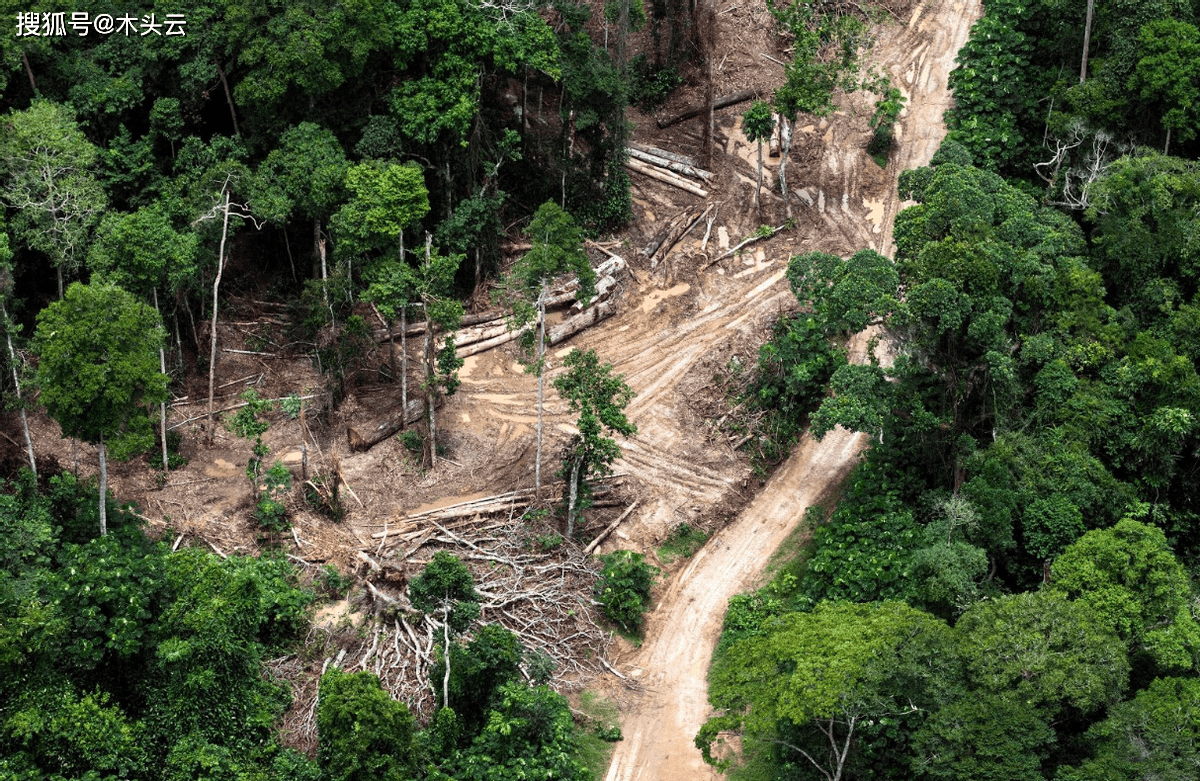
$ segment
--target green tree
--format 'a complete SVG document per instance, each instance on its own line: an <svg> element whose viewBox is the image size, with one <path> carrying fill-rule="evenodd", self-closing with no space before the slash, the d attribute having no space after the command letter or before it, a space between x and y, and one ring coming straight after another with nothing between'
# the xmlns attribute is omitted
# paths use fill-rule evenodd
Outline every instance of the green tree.
<svg viewBox="0 0 1200 781"><path fill-rule="evenodd" d="M538 418L536 426L535 495L540 499L540 474L543 437L543 410L545 359L546 306L551 283L569 274L575 275L579 284L578 300L586 305L594 294L595 275L583 247L583 234L571 216L552 201L547 201L539 207L528 229L532 247L514 266L507 281L504 301L512 310L510 328L525 330L532 324L536 335L533 340L536 349L528 369L538 377Z"/></svg>
<svg viewBox="0 0 1200 781"><path fill-rule="evenodd" d="M611 465L620 454L619 446L613 438L602 436L605 430L627 437L637 434L637 427L628 420L624 411L635 394L620 375L614 375L612 364L601 364L595 350L576 350L567 354L563 362L567 371L553 381L554 386L567 401L571 411L579 414L577 425L578 432L563 463L563 476L569 480L569 496L567 506L567 536L572 536L577 497L582 485L584 499L591 494L586 481L590 474L607 475Z"/></svg>
<svg viewBox="0 0 1200 781"><path fill-rule="evenodd" d="M742 123L743 132L750 141L757 143L757 169L758 173L755 194L755 207L761 223L761 210L760 199L763 167L762 152L763 142L769 139L774 128L774 118L769 104L761 101L755 101L751 107L743 114Z"/></svg>
<svg viewBox="0 0 1200 781"><path fill-rule="evenodd" d="M455 642L451 646L452 673L448 690L449 700L442 704L454 710L460 720L466 736L478 735L484 725L499 690L507 682L520 680L523 649L517 636L497 624L486 624L478 629L469 643L464 646ZM431 669L431 679L445 676L441 661Z"/></svg>
<svg viewBox="0 0 1200 781"><path fill-rule="evenodd" d="M1056 735L1044 715L1017 697L983 693L973 693L936 709L913 736L912 766L918 777L951 781L1044 781L1042 762L1056 742Z"/></svg>
<svg viewBox="0 0 1200 781"><path fill-rule="evenodd" d="M321 266L321 248L322 224L343 199L349 166L340 143L330 130L310 122L303 122L283 133L278 146L270 152L255 173L250 203L255 214L286 229L288 221L294 216L306 217L312 224L312 276L327 279L327 270ZM362 190L355 193L362 198Z"/></svg>
<svg viewBox="0 0 1200 781"><path fill-rule="evenodd" d="M1200 629L1193 616L1192 588L1187 572L1174 556L1161 529L1126 517L1111 528L1087 532L1056 558L1051 568L1052 588L1074 599L1088 603L1128 645L1137 669L1150 668L1161 672L1184 673L1195 670L1200 652Z"/></svg>
<svg viewBox="0 0 1200 781"><path fill-rule="evenodd" d="M456 372L463 364L463 360L457 356L454 331L460 326L463 312L462 304L451 294L454 279L463 258L460 254L442 255L432 252L432 236L426 233L425 260L418 273L416 291L426 316L426 330L424 336L424 367L425 413L427 425L427 436L424 443L426 463L431 467L437 464L437 446L436 406L442 395L453 395L460 383ZM439 334L447 334L438 345Z"/></svg>
<svg viewBox="0 0 1200 781"><path fill-rule="evenodd" d="M641 626L643 615L650 605L650 592L659 571L645 562L643 554L625 550L618 550L600 557L603 565L600 575L594 587L594 593L608 619L629 631L638 631Z"/></svg>
<svg viewBox="0 0 1200 781"><path fill-rule="evenodd" d="M1166 131L1163 154L1168 153L1173 130L1177 133L1180 141L1188 141L1195 137L1195 126L1200 117L1200 30L1186 22L1167 18L1154 21L1141 28L1140 41L1143 55L1128 82L1129 89L1138 91L1142 98L1159 102L1165 106L1161 122Z"/></svg>
<svg viewBox="0 0 1200 781"><path fill-rule="evenodd" d="M166 396L168 378L157 369L158 345L165 339L159 315L129 293L113 285L73 283L64 298L39 313L35 341L39 361L38 379L46 409L62 428L64 434L98 445L100 468L99 501L101 535L106 534L107 448L110 442L120 443L126 453L149 435L150 422L145 405L161 402Z"/></svg>
<svg viewBox="0 0 1200 781"><path fill-rule="evenodd" d="M1115 781L1119 779L1155 779L1163 781L1189 781L1195 777L1200 763L1200 679L1167 677L1157 679L1132 699L1113 706L1105 720L1094 725L1086 734L1096 754L1076 768L1063 768L1057 777L1063 781Z"/></svg>
<svg viewBox="0 0 1200 781"><path fill-rule="evenodd" d="M935 704L941 681L941 666L949 657L951 629L937 619L901 603L887 602L878 604L822 603L811 613L790 613L767 626L768 635L736 642L710 671L710 702L726 714L707 721L695 740L709 764L724 766L712 756L712 745L720 731L731 730L742 736L744 750L752 744L778 745L802 757L829 781L843 779L847 762L871 720L908 718ZM789 725L815 731L822 737L816 752L785 739Z"/></svg>
<svg viewBox="0 0 1200 781"><path fill-rule="evenodd" d="M14 212L14 237L28 247L45 253L56 267L59 298L64 294L64 273L73 273L82 262L90 232L106 205L106 196L95 175L99 154L97 148L83 136L69 107L46 100L35 100L26 111L12 111L1 120L4 131L0 136L0 172L3 200Z"/></svg>
<svg viewBox="0 0 1200 781"><path fill-rule="evenodd" d="M480 614L479 595L475 589L473 577L461 560L446 551L439 551L424 569L420 575L409 583L409 596L414 607L426 613L439 613L442 618L444 641L442 658L445 665L442 690L442 702L444 707L448 706L452 659L450 641L450 632L463 633Z"/></svg>
<svg viewBox="0 0 1200 781"><path fill-rule="evenodd" d="M336 781L406 781L412 777L415 767L413 744L415 720L403 703L393 700L381 686L377 677L368 672L348 673L333 667L321 677L317 716L317 727L320 744L318 758L323 777Z"/></svg>
<svg viewBox="0 0 1200 781"><path fill-rule="evenodd" d="M563 781L587 781L592 775L573 757L578 740L567 699L545 686L530 687L516 680L502 685L498 692L495 705L488 713L487 722L470 747L459 755L453 769L453 778L463 781L519 781L532 778L559 779Z"/></svg>
<svg viewBox="0 0 1200 781"><path fill-rule="evenodd" d="M95 280L107 281L141 296L149 296L160 316L159 289L173 297L194 276L198 236L191 232L182 233L175 230L166 214L155 204L130 214L114 213L107 215L101 223L88 257L88 266ZM162 467L164 474L169 470L166 433L166 399L160 403L160 436ZM160 372L166 375L165 342L159 345Z"/></svg>
<svg viewBox="0 0 1200 781"><path fill-rule="evenodd" d="M822 325L827 336L843 335L847 337L870 326L881 324L898 309L898 290L900 278L893 263L873 250L860 250L846 260L820 251L794 256L788 263L787 277L792 290L800 304L810 306L814 317Z"/></svg>
<svg viewBox="0 0 1200 781"><path fill-rule="evenodd" d="M383 251L388 259L375 272L375 279L366 294L369 300L376 302L387 315L389 323L398 313L401 319L401 372L402 408L407 412L407 309L417 298L418 281L405 259L404 229L429 213L430 206L423 173L416 164L373 163L367 162L351 167L346 174L346 186L353 196L332 219L335 235L348 245L347 254L375 249ZM389 324L389 338L394 362L394 342ZM393 260L392 247L397 250Z"/></svg>
<svg viewBox="0 0 1200 781"><path fill-rule="evenodd" d="M1054 719L1068 705L1087 715L1119 701L1128 681L1129 664L1121 641L1094 607L1082 601L1073 602L1053 590L1011 595L978 603L965 612L956 626L960 650L966 669L966 678L971 688L997 695L1012 695Z"/></svg>

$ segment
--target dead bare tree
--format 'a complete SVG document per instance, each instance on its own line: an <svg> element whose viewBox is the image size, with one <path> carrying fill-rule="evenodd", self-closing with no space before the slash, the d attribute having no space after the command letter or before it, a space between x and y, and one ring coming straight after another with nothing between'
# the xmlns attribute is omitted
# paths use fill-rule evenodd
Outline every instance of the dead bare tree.
<svg viewBox="0 0 1200 781"><path fill-rule="evenodd" d="M217 361L219 288L226 260L226 247L230 215L251 221L257 229L261 229L263 223L255 220L249 211L248 205L233 203L231 197L232 174L226 178L221 188L220 197L224 200L218 202L212 209L193 222L193 226L219 216L222 220L222 232L219 246L217 270L213 285L213 300L210 345L208 408L207 424L209 445L213 443L215 432L213 421L213 411L215 392L215 374Z"/></svg>

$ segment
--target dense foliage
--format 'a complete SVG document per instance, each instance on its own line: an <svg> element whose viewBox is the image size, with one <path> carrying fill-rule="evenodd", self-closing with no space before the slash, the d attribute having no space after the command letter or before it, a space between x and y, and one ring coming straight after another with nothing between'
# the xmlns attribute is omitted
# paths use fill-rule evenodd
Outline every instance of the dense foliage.
<svg viewBox="0 0 1200 781"><path fill-rule="evenodd" d="M1200 465L1200 379L1197 375L1195 228L1199 174L1194 160L1195 6L1186 2L1096 4L1086 76L1079 79L1085 0L999 0L988 3L951 78L956 105L947 118L951 133L929 166L900 175L901 196L916 202L895 218L896 265L813 255L794 258L788 275L814 329L841 335L878 323L895 351L892 364L840 365L810 419L817 437L839 424L872 436L872 448L844 484L835 506L808 514L819 525L807 550L768 586L731 602L711 680L711 701L723 711L696 738L711 762L734 765L734 778L857 779L1041 779L1191 778L1200 749L1193 713L1200 662L1200 543L1195 478ZM780 374L807 368L826 348L815 345L783 361ZM716 745L726 729L743 736L738 758Z"/></svg>
<svg viewBox="0 0 1200 781"><path fill-rule="evenodd" d="M218 557L205 550L185 548L175 551L144 537L135 514L109 501L109 535L99 537L94 489L63 475L51 477L44 492L29 477L0 490L0 530L6 542L0 569L0 766L7 777L177 779L218 772L224 777L314 778L306 759L278 746L274 723L291 698L287 689L261 675L267 652L293 641L306 623L305 609L312 595L296 587L292 566L273 558Z"/></svg>

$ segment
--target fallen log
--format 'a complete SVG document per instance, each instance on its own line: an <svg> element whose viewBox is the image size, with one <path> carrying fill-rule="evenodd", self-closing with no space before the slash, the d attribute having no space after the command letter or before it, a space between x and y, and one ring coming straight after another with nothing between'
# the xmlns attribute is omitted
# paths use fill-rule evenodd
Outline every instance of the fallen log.
<svg viewBox="0 0 1200 781"><path fill-rule="evenodd" d="M424 402L420 399L410 399L405 415L398 411L381 420L369 424L365 426L347 426L347 433L348 444L351 452L364 452L380 442L394 435L406 425L415 423L421 420L424 414Z"/></svg>
<svg viewBox="0 0 1200 781"><path fill-rule="evenodd" d="M630 141L628 147L653 155L689 166L696 167L696 162L693 158L673 152Z"/></svg>
<svg viewBox="0 0 1200 781"><path fill-rule="evenodd" d="M641 161L675 173L706 181L712 179L715 175L711 172L688 165L680 163L632 148L628 148L627 153L633 158Z"/></svg>
<svg viewBox="0 0 1200 781"><path fill-rule="evenodd" d="M487 340L470 345L456 351L458 358L465 358L488 350L516 339L524 333L532 328L532 323L518 329L506 332Z"/></svg>
<svg viewBox="0 0 1200 781"><path fill-rule="evenodd" d="M671 185L703 198L707 198L708 192L671 173L647 164L635 159L631 159L625 162L626 167L634 171Z"/></svg>
<svg viewBox="0 0 1200 781"><path fill-rule="evenodd" d="M699 210L699 206L690 206L675 215L651 240L640 252L646 258L652 257L670 234L682 223L691 219Z"/></svg>
<svg viewBox="0 0 1200 781"><path fill-rule="evenodd" d="M552 346L558 344L584 329L615 313L616 309L615 299L609 299L593 306L551 328L547 336L547 344Z"/></svg>
<svg viewBox="0 0 1200 781"><path fill-rule="evenodd" d="M658 250L652 257L650 264L651 269L655 268L658 262L664 259L674 247L678 243L703 219L708 215L712 208L711 204L703 213L688 221L681 222L674 232L667 237Z"/></svg>
<svg viewBox="0 0 1200 781"><path fill-rule="evenodd" d="M585 556L593 552L600 543L628 517L637 506L640 500L635 500L620 516L607 527L590 543L584 548L583 553Z"/></svg>
<svg viewBox="0 0 1200 781"><path fill-rule="evenodd" d="M697 116L706 111L707 106L702 104L688 109L671 117L657 119L656 122L659 128L665 128L682 121ZM716 100L713 104L713 110L720 109L752 99L756 94L755 90L747 89L724 96Z"/></svg>

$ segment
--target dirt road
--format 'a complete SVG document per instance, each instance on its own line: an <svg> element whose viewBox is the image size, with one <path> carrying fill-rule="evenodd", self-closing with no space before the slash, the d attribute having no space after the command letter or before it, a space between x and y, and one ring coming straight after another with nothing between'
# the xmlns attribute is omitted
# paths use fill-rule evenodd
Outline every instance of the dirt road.
<svg viewBox="0 0 1200 781"><path fill-rule="evenodd" d="M674 580L649 620L646 643L624 668L647 688L623 721L625 739L618 745L607 777L609 781L682 781L716 777L715 771L704 765L691 740L709 713L705 677L728 597L752 587L765 559L783 540L824 488L844 474L866 444L865 437L838 429L818 444L807 437L738 519L710 541ZM860 190L864 154L825 155L804 189L829 231L823 235L838 245L853 240L891 254L891 221L901 206L894 185L899 171L928 162L945 132L940 118L950 99L946 86L955 55L980 11L979 0L937 0L917 6L906 24L881 32L874 55L910 99L898 131L900 146L888 167L890 182L885 194L874 200ZM703 341L678 331L678 350L669 351L673 359L626 369L653 372L658 384L667 384L674 368L687 362L690 350L704 350ZM837 118L826 126L811 127L809 134L822 133L827 149L836 149L843 130ZM644 406L654 405L655 391L650 386L638 402ZM712 325L696 321L696 333L712 333ZM774 274L762 293L781 288ZM628 460L639 460L637 448Z"/></svg>

